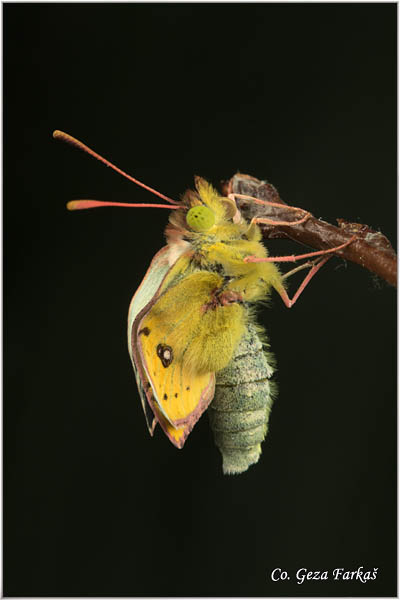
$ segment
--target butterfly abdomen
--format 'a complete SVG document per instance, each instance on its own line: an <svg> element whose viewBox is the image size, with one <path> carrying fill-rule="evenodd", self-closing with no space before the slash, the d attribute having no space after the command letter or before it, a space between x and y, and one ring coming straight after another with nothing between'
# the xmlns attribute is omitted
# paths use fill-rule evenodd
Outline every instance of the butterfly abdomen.
<svg viewBox="0 0 400 600"><path fill-rule="evenodd" d="M224 474L236 474L246 471L249 466L257 462L261 453L261 444L265 438L267 432L269 415L272 403L273 387L270 380L274 370L264 350L255 325L249 324L247 331L240 341L233 358L227 367L216 373L215 396L208 410L211 426L216 444L222 454Z"/></svg>

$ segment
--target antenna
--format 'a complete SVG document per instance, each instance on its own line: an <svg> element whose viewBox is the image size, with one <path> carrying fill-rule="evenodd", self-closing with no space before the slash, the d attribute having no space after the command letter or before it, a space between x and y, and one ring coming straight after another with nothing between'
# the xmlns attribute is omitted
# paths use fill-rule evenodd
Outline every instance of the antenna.
<svg viewBox="0 0 400 600"><path fill-rule="evenodd" d="M171 204L177 205L178 202L166 196L129 175L106 159L94 151L86 145L68 134L59 130L56 130L52 133L54 138L65 142L87 153L114 170L121 175L141 187L149 191ZM168 208L164 205L143 205L135 204L131 205L120 203L102 203L96 205L100 206L109 205L134 206L140 206L144 207L151 206ZM89 206L77 206L73 208L68 208L71 210L82 208L90 208L95 206L93 205ZM96 201L76 201L79 202L98 202ZM176 207L168 207L172 209Z"/></svg>
<svg viewBox="0 0 400 600"><path fill-rule="evenodd" d="M94 208L99 207L114 206L123 207L138 207L147 208L151 207L156 208L166 208L172 210L177 210L181 207L177 206L166 205L150 203L146 204L113 202L92 200L86 200L75 200L67 202L67 209L72 211L73 210L78 210Z"/></svg>

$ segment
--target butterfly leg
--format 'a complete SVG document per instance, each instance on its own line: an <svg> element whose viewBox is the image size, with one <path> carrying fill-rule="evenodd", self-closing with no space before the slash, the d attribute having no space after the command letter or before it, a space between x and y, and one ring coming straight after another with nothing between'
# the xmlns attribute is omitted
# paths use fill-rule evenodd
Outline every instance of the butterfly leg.
<svg viewBox="0 0 400 600"><path fill-rule="evenodd" d="M305 216L295 221L279 221L265 217L256 217L252 219L251 223L272 225L279 226L287 226L298 225L305 222L312 214L303 209L284 204L263 200L246 195L240 194L233 194L233 193L228 196L230 199L235 201L235 198L238 198L250 200L256 204L274 207L287 210L296 211L300 211Z"/></svg>
<svg viewBox="0 0 400 600"><path fill-rule="evenodd" d="M296 273L307 268L311 268L317 262L315 261L308 261L298 266L286 273L282 275L282 280L288 279L288 278L292 276Z"/></svg>
<svg viewBox="0 0 400 600"><path fill-rule="evenodd" d="M282 279L285 279L304 268L308 268L312 267L311 269L302 282L292 298L289 297L284 286L275 286L276 290L279 294L282 300L287 308L291 308L295 303L308 284L321 267L331 258L331 255L325 256L313 263L306 263L297 268L294 269L283 276Z"/></svg>
<svg viewBox="0 0 400 600"><path fill-rule="evenodd" d="M201 308L202 315L209 310L214 310L220 307L227 306L234 303L243 303L243 297L241 293L230 290L226 290L222 287L212 290L210 296L210 300L205 303Z"/></svg>
<svg viewBox="0 0 400 600"><path fill-rule="evenodd" d="M295 303L308 284L321 267L331 258L332 253L342 249L347 246L355 240L357 236L353 236L352 238L343 244L330 249L313 252L300 255L296 255L277 257L258 258L256 257L246 257L244 262L295 262L299 260L316 256L322 257L314 263L307 263L294 269L282 277L283 280L304 268L312 266L311 270L304 279L292 299L290 299L283 285L279 282L273 285L288 308L291 308Z"/></svg>
<svg viewBox="0 0 400 600"><path fill-rule="evenodd" d="M338 246L331 248L303 254L301 255L293 255L273 257L265 257L261 258L254 256L248 256L244 258L244 262L258 263L259 262L270 262L274 263L281 262L295 262L302 259L329 254L336 252L346 247L354 241L358 236L353 236L350 240Z"/></svg>

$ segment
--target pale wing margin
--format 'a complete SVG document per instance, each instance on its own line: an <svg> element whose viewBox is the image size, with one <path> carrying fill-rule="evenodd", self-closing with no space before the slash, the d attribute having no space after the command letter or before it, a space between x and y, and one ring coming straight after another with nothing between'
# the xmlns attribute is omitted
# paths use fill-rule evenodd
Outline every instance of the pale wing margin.
<svg viewBox="0 0 400 600"><path fill-rule="evenodd" d="M128 338L128 348L134 371L136 380L147 425L151 434L153 433L155 425L154 417L147 400L146 392L143 386L146 382L142 380L144 371L137 363L139 360L137 353L134 353L134 347L136 340L132 338L135 320L140 312L148 305L152 303L163 280L170 268L169 260L170 247L166 246L159 251L154 257L140 285L132 299L129 309L128 316L128 328L127 332ZM141 372L139 374L139 367Z"/></svg>

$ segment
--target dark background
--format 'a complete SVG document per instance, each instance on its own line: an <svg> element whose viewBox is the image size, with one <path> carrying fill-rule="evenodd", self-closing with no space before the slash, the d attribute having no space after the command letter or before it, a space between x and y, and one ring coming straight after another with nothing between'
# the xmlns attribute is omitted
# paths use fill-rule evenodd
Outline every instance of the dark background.
<svg viewBox="0 0 400 600"><path fill-rule="evenodd" d="M242 476L224 477L206 415L198 422L183 451L176 450L159 430L152 440L147 432L126 346L126 318L130 300L152 257L162 245L166 211L108 209L75 213L66 212L66 201L77 198L123 201L152 201L152 196L83 154L51 139L53 129L62 129L79 138L146 183L175 198L191 184L194 173L204 176L216 185L239 170L272 181L286 201L334 223L336 216L371 225L396 242L396 5L392 4L114 4L5 4L4 9L4 282L5 286L4 521L4 594L9 596L82 595L383 596L396 594L396 463L395 290L357 266L335 259L324 268L295 307L288 311L276 296L270 308L259 311L278 361L279 391L261 461ZM375 582L332 581L331 570L379 569ZM295 574L300 567L331 573L329 581L297 584ZM272 241L268 246L273 254L304 252L302 247ZM275 566L287 571L292 579L273 584L270 575Z"/></svg>

